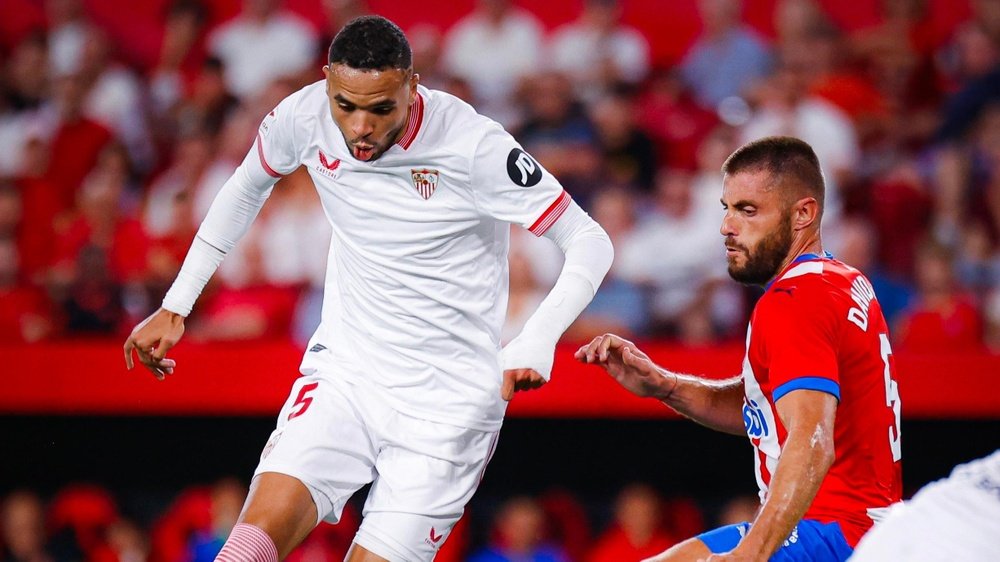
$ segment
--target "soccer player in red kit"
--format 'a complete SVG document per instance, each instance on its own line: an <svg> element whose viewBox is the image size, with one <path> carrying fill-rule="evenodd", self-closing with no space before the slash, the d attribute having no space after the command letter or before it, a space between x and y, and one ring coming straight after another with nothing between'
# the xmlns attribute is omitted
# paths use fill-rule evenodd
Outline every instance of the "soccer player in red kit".
<svg viewBox="0 0 1000 562"><path fill-rule="evenodd" d="M580 361L600 365L631 393L660 400L683 415L718 431L748 435L754 448L755 469L762 504L753 521L717 529L682 542L654 559L658 561L845 561L862 536L901 495L900 403L886 323L870 283L861 272L823 252L820 234L825 185L815 153L808 144L790 137L769 137L749 143L735 151L725 163L722 202L725 213L721 226L731 278L742 283L763 285L766 289L752 313L742 374L724 382L677 374L656 365L630 342L612 334L599 336L575 354Z"/></svg>

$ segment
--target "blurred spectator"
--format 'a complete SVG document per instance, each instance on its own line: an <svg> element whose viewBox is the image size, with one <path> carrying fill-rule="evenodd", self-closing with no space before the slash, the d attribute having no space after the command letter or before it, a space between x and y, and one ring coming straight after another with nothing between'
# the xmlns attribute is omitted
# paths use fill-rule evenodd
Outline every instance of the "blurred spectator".
<svg viewBox="0 0 1000 562"><path fill-rule="evenodd" d="M206 55L203 35L207 16L205 7L197 0L174 0L168 5L164 26L164 32L157 64L150 74L149 81L150 108L154 115L159 116L166 114L191 92L202 67Z"/></svg>
<svg viewBox="0 0 1000 562"><path fill-rule="evenodd" d="M994 287L1000 287L1000 255L996 252L988 230L981 222L976 221L968 224L963 229L962 236L956 259L956 275L959 284L970 291L977 302L983 302Z"/></svg>
<svg viewBox="0 0 1000 562"><path fill-rule="evenodd" d="M566 553L544 541L546 534L546 524L543 510L536 501L527 497L518 497L509 500L502 505L495 518L493 530L493 537L488 546L475 553L469 558L470 562L564 562L568 560Z"/></svg>
<svg viewBox="0 0 1000 562"><path fill-rule="evenodd" d="M615 502L614 519L612 526L599 537L588 558L588 562L617 562L627 560L638 560L650 558L663 552L678 542L678 538L673 536L664 530L662 515L662 500L653 488L647 485L638 484L627 487L620 492Z"/></svg>
<svg viewBox="0 0 1000 562"><path fill-rule="evenodd" d="M634 99L629 93L618 91L603 96L594 103L590 110L590 116L596 128L603 155L606 182L613 185L630 186L646 193L652 190L657 167L655 146L649 136L638 127L638 109Z"/></svg>
<svg viewBox="0 0 1000 562"><path fill-rule="evenodd" d="M319 46L321 51L320 66L327 64L327 52L330 45L337 32L352 19L372 13L368 0L320 0L319 4L324 17L323 26L320 33Z"/></svg>
<svg viewBox="0 0 1000 562"><path fill-rule="evenodd" d="M537 279L530 260L525 251L516 245L512 245L508 254L509 280L509 290L506 316L501 331L501 343L506 344L519 334L527 321L547 294L548 290L542 287Z"/></svg>
<svg viewBox="0 0 1000 562"><path fill-rule="evenodd" d="M107 539L109 556L105 559L109 562L144 562L150 558L150 548L148 538L143 530L135 522L125 519L120 519L111 525L107 531Z"/></svg>
<svg viewBox="0 0 1000 562"><path fill-rule="evenodd" d="M1000 64L1000 36L991 35L986 22L974 19L961 25L956 31L951 43L943 48L938 54L938 64L947 82L947 89L953 93L969 82L986 76ZM974 5L996 4L995 0L973 2Z"/></svg>
<svg viewBox="0 0 1000 562"><path fill-rule="evenodd" d="M720 221L719 212L708 213L696 205L690 174L665 169L657 178L657 195L653 211L641 221L633 236L617 250L619 271L624 279L649 287L652 291L651 307L655 333L676 336L689 343L704 343L713 339L712 296L717 281L725 277L725 261L710 259L712 255L721 254L722 240L718 232Z"/></svg>
<svg viewBox="0 0 1000 562"><path fill-rule="evenodd" d="M987 299L984 308L984 315L985 327L984 342L988 349L995 353L1000 353L1000 289L994 289Z"/></svg>
<svg viewBox="0 0 1000 562"><path fill-rule="evenodd" d="M699 0L698 6L703 26L702 33L685 56L681 68L682 77L692 89L698 102L708 108L714 109L726 98L740 95L757 80L767 75L772 64L771 56L765 43L749 28L740 22L742 4L741 0Z"/></svg>
<svg viewBox="0 0 1000 562"><path fill-rule="evenodd" d="M613 332L628 337L638 337L643 334L650 320L649 307L641 285L622 277L621 257L618 257L603 281L599 290L587 307L564 334L563 338L568 341L586 341L604 332ZM596 195L592 205L592 216L606 230L614 246L619 252L628 245L635 232L636 219L635 194L623 188L604 189Z"/></svg>
<svg viewBox="0 0 1000 562"><path fill-rule="evenodd" d="M869 221L863 217L851 217L841 222L838 226L836 246L831 245L830 250L835 258L860 270L872 284L884 316L890 326L895 326L899 318L899 314L910 305L914 297L914 289L906 276L895 275L885 270L877 259L877 250L879 246L879 235Z"/></svg>
<svg viewBox="0 0 1000 562"><path fill-rule="evenodd" d="M34 284L40 284L52 262L54 250L52 241L53 233L65 228L64 222L70 218L72 212L63 203L60 193L48 176L49 158L48 146L38 138L32 138L25 147L23 165L13 182L20 196L20 213L17 223L14 227L20 256L20 266L21 278Z"/></svg>
<svg viewBox="0 0 1000 562"><path fill-rule="evenodd" d="M47 337L52 331L52 311L46 295L36 287L18 282L18 272L19 258L17 248L12 238L0 237L0 343L34 343ZM2 199L7 198L0 192L0 206L4 205Z"/></svg>
<svg viewBox="0 0 1000 562"><path fill-rule="evenodd" d="M211 562L215 559L236 523L248 491L237 480L230 478L221 480L213 485L210 491L210 525L206 528L195 531L189 542L189 561L194 562Z"/></svg>
<svg viewBox="0 0 1000 562"><path fill-rule="evenodd" d="M808 80L803 65L783 64L760 88L760 105L743 128L741 141L746 142L768 136L785 135L797 137L810 144L817 155L827 183L824 213L824 227L829 227L836 222L841 210L843 196L841 191L851 184L855 170L860 158L860 149L853 125L849 118L835 106L808 93Z"/></svg>
<svg viewBox="0 0 1000 562"><path fill-rule="evenodd" d="M801 52L808 48L811 39L818 28L826 25L826 18L822 9L816 0L778 0L774 8L773 19L777 37L778 48L781 56L791 55L793 51Z"/></svg>
<svg viewBox="0 0 1000 562"><path fill-rule="evenodd" d="M211 158L212 146L211 139L205 134L192 134L179 139L173 163L153 180L148 189L142 218L143 226L152 241L149 261L151 280L161 286L164 291L177 273L190 245L198 226L193 213L193 197L195 189Z"/></svg>
<svg viewBox="0 0 1000 562"><path fill-rule="evenodd" d="M7 496L2 503L2 512L0 512L0 529L2 533L0 560L15 562L51 562L53 558L46 549L44 510L41 500L33 493L26 491L15 491Z"/></svg>
<svg viewBox="0 0 1000 562"><path fill-rule="evenodd" d="M143 97L143 87L135 74L120 64L114 64L111 60L111 43L104 31L91 27L86 34L78 70L75 74L82 82L85 93L83 111L86 116L110 130L126 148L131 159L139 169L147 170L152 168L155 158Z"/></svg>
<svg viewBox="0 0 1000 562"><path fill-rule="evenodd" d="M585 508L578 497L566 489L557 488L549 490L542 494L539 500L547 521L550 541L566 553L568 560L583 560L591 542L590 526Z"/></svg>
<svg viewBox="0 0 1000 562"><path fill-rule="evenodd" d="M240 98L248 98L257 94L273 80L307 73L311 76L318 73L318 69L310 71L318 50L316 33L309 24L297 16L281 8L282 0L243 0L243 10L236 19L229 21L213 31L208 38L209 51L224 62L227 89Z"/></svg>
<svg viewBox="0 0 1000 562"><path fill-rule="evenodd" d="M718 517L718 526L724 526L754 521L761 506L760 500L756 496L746 495L741 495L733 498L726 502L720 510Z"/></svg>
<svg viewBox="0 0 1000 562"><path fill-rule="evenodd" d="M896 334L899 349L927 351L968 351L980 349L982 345L982 320L974 303L956 283L953 269L954 263L953 252L939 243L928 241L921 246L917 253L916 276L918 296L913 305L905 311Z"/></svg>
<svg viewBox="0 0 1000 562"><path fill-rule="evenodd" d="M263 114L255 116L244 109L239 109L228 116L216 139L215 157L208 165L200 177L193 193L194 220L199 224L203 221L218 192L235 171L252 147L257 126Z"/></svg>
<svg viewBox="0 0 1000 562"><path fill-rule="evenodd" d="M82 0L45 0L46 12L48 23L48 57L50 72L56 76L75 74L79 71L86 41L86 36L91 25L86 16Z"/></svg>
<svg viewBox="0 0 1000 562"><path fill-rule="evenodd" d="M524 147L529 152L551 173L556 176L578 203L585 208L594 189L604 185L600 173L600 156L597 132L576 97L572 85L564 75L552 72L535 76L526 87L526 121L515 135Z"/></svg>
<svg viewBox="0 0 1000 562"><path fill-rule="evenodd" d="M644 79L649 69L649 45L645 37L636 30L621 23L622 6L619 0L585 0L582 13L577 20L556 30L551 38L549 47L553 67L568 75L579 88L581 97L590 102L619 83L637 85Z"/></svg>
<svg viewBox="0 0 1000 562"><path fill-rule="evenodd" d="M928 183L923 177L917 162L905 159L890 165L887 170L871 179L869 188L870 197L868 214L876 231L877 251L874 260L885 273L898 279L912 279L915 249L931 228L933 220L944 224L944 217L952 216L945 213L945 186L939 181L936 201ZM829 231L832 244L840 237L841 227ZM952 229L941 225L941 231ZM942 237L948 239L954 238L949 234Z"/></svg>
<svg viewBox="0 0 1000 562"><path fill-rule="evenodd" d="M112 139L112 133L106 128L83 114L86 91L85 81L79 76L67 75L55 80L53 107L55 111L53 133L47 138L49 147L49 161L47 178L56 190L61 209L68 209L74 206L78 191L85 177L94 166L101 151Z"/></svg>
<svg viewBox="0 0 1000 562"><path fill-rule="evenodd" d="M840 32L829 22L818 15L810 18L810 27L801 29L794 39L781 39L782 59L788 65L801 70L809 94L831 103L850 117L857 132L859 142L871 145L891 139L893 133L890 108L886 99L865 76L850 67L845 40ZM791 0L791 5L801 1L812 6L811 0Z"/></svg>
<svg viewBox="0 0 1000 562"><path fill-rule="evenodd" d="M509 128L518 123L518 116L512 98L519 81L538 69L543 45L543 29L536 17L524 10L512 6L510 0L477 0L475 11L458 22L446 35L443 51L443 63L446 71L468 83L474 95L474 103L479 112L492 118Z"/></svg>
<svg viewBox="0 0 1000 562"><path fill-rule="evenodd" d="M170 131L178 137L203 132L213 135L220 133L224 128L226 120L236 112L239 100L227 90L224 77L225 71L222 61L217 58L211 57L205 59L192 87L191 94L179 102L167 115L161 116L171 127Z"/></svg>
<svg viewBox="0 0 1000 562"><path fill-rule="evenodd" d="M77 198L77 216L68 225L65 231L57 233L55 275L61 276L67 271L71 271L74 258L83 247L92 246L106 253L110 269L109 274L114 280L125 283L144 281L147 269L148 238L140 221L129 213L124 205L127 173L122 167L120 146L110 144L102 152L99 163L86 178Z"/></svg>
<svg viewBox="0 0 1000 562"><path fill-rule="evenodd" d="M976 0L971 3L973 18L958 28L951 42L939 55L938 62L948 80L947 89L952 95L944 105L940 127L935 136L937 141L954 141L963 136L976 120L985 107L1000 100L1000 19L1000 3L995 0Z"/></svg>
<svg viewBox="0 0 1000 562"><path fill-rule="evenodd" d="M885 98L893 112L893 135L903 144L910 146L925 142L938 125L937 107L941 99L941 81L935 69L934 52L944 40L935 29L927 0L883 0L875 5L881 9L882 22L854 33L850 40L850 50L874 85Z"/></svg>
<svg viewBox="0 0 1000 562"><path fill-rule="evenodd" d="M38 111L48 95L47 54L45 39L43 35L37 33L29 35L17 44L4 65L0 67L0 141L0 146L5 147L0 153L0 177L10 177L20 173L24 163L24 152L31 135L34 123L38 118Z"/></svg>
<svg viewBox="0 0 1000 562"><path fill-rule="evenodd" d="M691 170L696 167L696 152L703 138L717 124L718 120L714 113L699 106L691 96L679 74L672 70L668 71L662 70L654 73L647 88L641 96L639 120L658 145L658 161L660 165L674 169Z"/></svg>
<svg viewBox="0 0 1000 562"><path fill-rule="evenodd" d="M118 508L114 499L108 491L98 486L89 484L75 484L64 487L49 504L48 527L52 534L51 551L55 560L91 560L108 555L107 531L119 519Z"/></svg>

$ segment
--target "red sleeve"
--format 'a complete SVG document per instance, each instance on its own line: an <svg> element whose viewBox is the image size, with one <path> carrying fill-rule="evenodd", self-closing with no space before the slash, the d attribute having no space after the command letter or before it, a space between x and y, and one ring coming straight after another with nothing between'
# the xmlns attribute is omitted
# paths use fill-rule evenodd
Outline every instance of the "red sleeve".
<svg viewBox="0 0 1000 562"><path fill-rule="evenodd" d="M805 389L826 392L840 399L840 388L837 352L838 332L841 320L834 296L819 284L799 283L773 287L763 298L765 324L763 333L769 380L772 386L772 397L775 402L792 390Z"/></svg>

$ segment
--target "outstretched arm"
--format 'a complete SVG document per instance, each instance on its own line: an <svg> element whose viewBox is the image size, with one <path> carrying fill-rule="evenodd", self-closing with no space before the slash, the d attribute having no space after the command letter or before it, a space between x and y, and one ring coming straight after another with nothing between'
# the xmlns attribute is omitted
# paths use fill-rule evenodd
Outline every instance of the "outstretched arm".
<svg viewBox="0 0 1000 562"><path fill-rule="evenodd" d="M835 457L834 438L834 424L838 399L831 394L814 390L795 390L780 398L776 404L777 411L788 432L765 502L747 534L732 553L747 556L751 559L767 560L787 538L796 524L800 521L815 497Z"/></svg>
<svg viewBox="0 0 1000 562"><path fill-rule="evenodd" d="M502 358L504 378L501 394L505 400L511 400L515 391L538 388L549 379L554 357L555 347L560 337L591 301L613 260L613 248L607 233L575 203L570 203L562 215L544 234L562 249L566 257L562 270L554 287L525 324L520 334L504 348Z"/></svg>
<svg viewBox="0 0 1000 562"><path fill-rule="evenodd" d="M723 432L739 435L745 434L742 410L744 394L742 376L719 381L675 373L658 366L631 342L613 334L605 334L592 340L590 344L581 347L575 354L576 359L584 363L596 364L604 369L621 385L637 396L656 398L679 413L705 426Z"/></svg>
<svg viewBox="0 0 1000 562"><path fill-rule="evenodd" d="M176 365L174 361L166 358L167 352L183 337L184 321L197 299L225 256L247 231L271 192L277 178L264 169L256 151L252 149L243 163L223 186L213 203L195 238L176 279L165 297L161 308L135 327L124 344L126 366L131 369L133 365L133 350L137 352L140 362L160 380L172 372Z"/></svg>

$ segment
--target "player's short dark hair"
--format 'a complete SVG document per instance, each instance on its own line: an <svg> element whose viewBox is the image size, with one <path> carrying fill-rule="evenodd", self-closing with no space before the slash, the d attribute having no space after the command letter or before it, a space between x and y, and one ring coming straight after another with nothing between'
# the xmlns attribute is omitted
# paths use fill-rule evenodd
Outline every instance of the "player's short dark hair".
<svg viewBox="0 0 1000 562"><path fill-rule="evenodd" d="M825 196L825 183L817 156L811 146L798 138L783 136L771 136L752 141L740 147L728 157L722 167L723 173L729 175L746 172L766 171L776 178L780 189L803 189L816 199L822 210Z"/></svg>
<svg viewBox="0 0 1000 562"><path fill-rule="evenodd" d="M330 45L328 59L329 64L343 64L354 69L367 70L410 69L412 65L412 53L410 45L402 30L393 22L381 16L367 15L355 18L346 24L336 35Z"/></svg>

